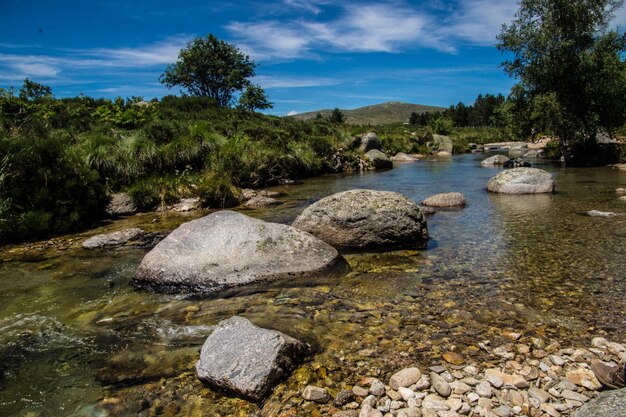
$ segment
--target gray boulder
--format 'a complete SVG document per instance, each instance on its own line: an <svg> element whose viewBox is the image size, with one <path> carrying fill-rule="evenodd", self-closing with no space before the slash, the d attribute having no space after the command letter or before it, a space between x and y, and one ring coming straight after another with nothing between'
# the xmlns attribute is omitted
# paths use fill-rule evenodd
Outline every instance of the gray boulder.
<svg viewBox="0 0 626 417"><path fill-rule="evenodd" d="M245 204L246 207L255 208L267 207L274 206L282 204L282 202L273 198L260 195L250 198Z"/></svg>
<svg viewBox="0 0 626 417"><path fill-rule="evenodd" d="M466 199L461 193L457 192L451 192L449 193L444 193L436 194L425 199L421 204L425 206L436 207L464 207L467 203Z"/></svg>
<svg viewBox="0 0 626 417"><path fill-rule="evenodd" d="M503 155L497 154L499 155L494 155L485 159L481 163L482 166L500 166L509 161L509 158Z"/></svg>
<svg viewBox="0 0 626 417"><path fill-rule="evenodd" d="M487 190L496 193L513 194L551 193L555 191L555 181L549 173L543 170L535 168L513 168L508 170L500 172L489 181L487 185Z"/></svg>
<svg viewBox="0 0 626 417"><path fill-rule="evenodd" d="M432 140L429 144L429 146L433 151L440 152L446 152L452 155L453 147L453 143L450 137L442 135L434 134Z"/></svg>
<svg viewBox="0 0 626 417"><path fill-rule="evenodd" d="M520 158L513 158L515 159L510 159L507 161L503 163L503 167L506 168L514 168L527 167L531 167L530 163Z"/></svg>
<svg viewBox="0 0 626 417"><path fill-rule="evenodd" d="M132 200L130 196L126 193L116 193L111 196L111 200L106 209L107 214L111 216L127 215L136 213L137 209Z"/></svg>
<svg viewBox="0 0 626 417"><path fill-rule="evenodd" d="M286 225L271 223L249 217L240 213L229 211L218 211L204 217L182 224L162 241L144 257L135 275L134 281L136 285L175 287L183 287L203 292L215 292L226 288L319 272L334 265L340 259L337 251L326 243L305 232Z"/></svg>
<svg viewBox="0 0 626 417"><path fill-rule="evenodd" d="M276 384L289 375L292 369L309 353L310 349L308 345L278 331L265 329L256 326L243 317L235 316L219 323L213 332L206 340L200 352L200 358L196 365L196 372L199 379L217 388L231 392L246 399L259 402L269 395Z"/></svg>
<svg viewBox="0 0 626 417"><path fill-rule="evenodd" d="M367 190L351 190L332 195L321 200L306 208L298 218L294 221L293 226L306 231L318 237L336 247L345 248L367 248L407 246L418 247L424 247L428 238L428 231L425 218L418 205L403 195L395 192Z"/></svg>
<svg viewBox="0 0 626 417"><path fill-rule="evenodd" d="M377 150L370 150L365 154L365 158L377 169L385 169L393 167L393 163L386 154L381 151Z"/></svg>
<svg viewBox="0 0 626 417"><path fill-rule="evenodd" d="M141 228L130 228L111 233L95 235L83 242L82 247L86 249L93 249L118 246L124 245L130 242L140 240L144 238L146 233Z"/></svg>
<svg viewBox="0 0 626 417"><path fill-rule="evenodd" d="M180 200L179 203L175 204L172 208L173 211L182 212L192 211L200 208L200 201L198 197L193 198L185 198Z"/></svg>
<svg viewBox="0 0 626 417"><path fill-rule="evenodd" d="M613 390L601 393L598 397L586 404L572 415L574 417L626 417L626 388L615 390Z"/></svg>
<svg viewBox="0 0 626 417"><path fill-rule="evenodd" d="M359 149L363 152L366 153L371 150L380 150L382 147L381 142L378 136L374 132L370 132L361 136L360 145Z"/></svg>
<svg viewBox="0 0 626 417"><path fill-rule="evenodd" d="M399 152L395 155L395 156L391 158L393 162L406 163L414 162L418 159L405 153Z"/></svg>

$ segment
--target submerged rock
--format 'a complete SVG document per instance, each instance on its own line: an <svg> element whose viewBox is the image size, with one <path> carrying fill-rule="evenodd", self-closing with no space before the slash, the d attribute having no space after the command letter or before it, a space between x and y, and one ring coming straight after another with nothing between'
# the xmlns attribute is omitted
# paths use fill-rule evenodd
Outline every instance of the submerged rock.
<svg viewBox="0 0 626 417"><path fill-rule="evenodd" d="M371 150L380 150L382 146L379 137L374 132L370 132L361 136L360 145L360 150L365 153Z"/></svg>
<svg viewBox="0 0 626 417"><path fill-rule="evenodd" d="M555 191L555 181L549 173L543 170L535 168L514 168L509 170L503 171L491 178L486 188L491 192L509 194L522 194L545 193L550 193Z"/></svg>
<svg viewBox="0 0 626 417"><path fill-rule="evenodd" d="M213 386L233 393L241 397L257 402L261 401L270 394L275 385L288 376L290 372L310 351L308 345L280 332L261 328L242 317L234 316L219 323L213 332L206 340L201 350L200 357L196 365L197 376L203 381Z"/></svg>
<svg viewBox="0 0 626 417"><path fill-rule="evenodd" d="M378 150L370 150L365 154L365 158L377 169L385 169L393 167L393 163L386 154Z"/></svg>
<svg viewBox="0 0 626 417"><path fill-rule="evenodd" d="M112 216L127 215L136 213L137 209L131 197L126 193L116 193L111 196L111 200L109 204L106 209L107 214Z"/></svg>
<svg viewBox="0 0 626 417"><path fill-rule="evenodd" d="M614 390L602 393L596 398L582 407L573 414L573 417L626 417L626 388L621 388L623 389Z"/></svg>
<svg viewBox="0 0 626 417"><path fill-rule="evenodd" d="M118 246L124 245L132 241L141 240L146 234L141 228L130 228L128 229L124 229L116 232L104 234L95 235L83 242L82 247L86 249L93 249Z"/></svg>
<svg viewBox="0 0 626 417"><path fill-rule="evenodd" d="M269 197L261 196L256 196L249 199L245 204L246 207L257 208L274 206L282 204L282 202L273 198Z"/></svg>
<svg viewBox="0 0 626 417"><path fill-rule="evenodd" d="M499 155L494 155L485 159L481 163L482 166L498 166L502 165L511 159L503 155L497 154Z"/></svg>
<svg viewBox="0 0 626 417"><path fill-rule="evenodd" d="M401 194L395 192L366 190L351 190L332 195L321 200L306 208L300 216L294 221L293 226L306 231L318 237L336 247L347 248L368 248L400 246L411 246L424 247L428 238L428 231L425 219L417 204Z"/></svg>
<svg viewBox="0 0 626 417"><path fill-rule="evenodd" d="M456 192L451 192L449 193L442 193L431 196L422 201L422 205L426 206L437 207L463 207L468 203L462 193Z"/></svg>
<svg viewBox="0 0 626 417"><path fill-rule="evenodd" d="M520 158L516 158L514 159L510 159L502 164L504 168L516 168L527 167L531 167L531 164L524 160Z"/></svg>
<svg viewBox="0 0 626 417"><path fill-rule="evenodd" d="M589 210L591 211L587 211L586 214L591 217L602 217L607 218L616 216L616 213L612 212L607 212L595 210Z"/></svg>
<svg viewBox="0 0 626 417"><path fill-rule="evenodd" d="M134 278L135 284L174 287L184 287L205 292L212 292L227 288L258 282L274 280L321 271L335 264L339 258L337 251L326 243L307 233L287 225L271 223L249 217L243 214L230 211L218 211L207 216L183 224L176 229L143 258Z"/></svg>

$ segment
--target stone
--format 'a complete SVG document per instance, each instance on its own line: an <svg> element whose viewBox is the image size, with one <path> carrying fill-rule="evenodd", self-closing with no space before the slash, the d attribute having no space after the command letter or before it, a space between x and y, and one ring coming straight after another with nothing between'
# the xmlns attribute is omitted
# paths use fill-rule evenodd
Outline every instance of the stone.
<svg viewBox="0 0 626 417"><path fill-rule="evenodd" d="M401 194L393 192L368 190L352 190L338 193L322 199L306 208L294 222L292 226L310 233L335 247L344 248L383 248L403 246L424 247L428 238L428 231L426 221L417 204Z"/></svg>
<svg viewBox="0 0 626 417"><path fill-rule="evenodd" d="M129 194L125 193L116 193L111 195L111 200L106 209L106 213L112 216L120 216L133 214L137 212L137 209L132 199Z"/></svg>
<svg viewBox="0 0 626 417"><path fill-rule="evenodd" d="M584 402L583 403L588 401L590 399L589 398L577 392L570 390L566 390L561 391L561 396L562 398L576 401Z"/></svg>
<svg viewBox="0 0 626 417"><path fill-rule="evenodd" d="M355 395L353 391L344 389L338 392L334 399L334 404L339 407L341 407L355 400Z"/></svg>
<svg viewBox="0 0 626 417"><path fill-rule="evenodd" d="M419 381L421 377L421 371L417 368L413 367L404 369L394 374L390 379L389 384L392 389L398 390L402 387L408 387L415 384Z"/></svg>
<svg viewBox="0 0 626 417"><path fill-rule="evenodd" d="M420 205L419 207L421 212L425 215L432 215L436 213L436 211L434 208Z"/></svg>
<svg viewBox="0 0 626 417"><path fill-rule="evenodd" d="M437 153L441 152L445 152L446 154L451 155L453 151L453 143L451 138L447 136L436 134L434 134L432 140L427 144L433 151Z"/></svg>
<svg viewBox="0 0 626 417"><path fill-rule="evenodd" d="M509 194L523 194L546 193L551 193L555 191L555 181L549 173L543 170L535 168L513 168L499 173L488 182L487 189L491 192Z"/></svg>
<svg viewBox="0 0 626 417"><path fill-rule="evenodd" d="M617 194L626 194L626 188L625 188L619 187L621 188L616 188L616 190L615 190Z"/></svg>
<svg viewBox="0 0 626 417"><path fill-rule="evenodd" d="M386 154L379 150L369 150L365 155L365 158L370 162L375 169L387 169L393 167L393 163Z"/></svg>
<svg viewBox="0 0 626 417"><path fill-rule="evenodd" d="M332 417L358 417L359 413L355 410L342 410L332 414Z"/></svg>
<svg viewBox="0 0 626 417"><path fill-rule="evenodd" d="M541 403L540 409L546 413L551 417L560 417L561 415L555 408L552 404L545 403Z"/></svg>
<svg viewBox="0 0 626 417"><path fill-rule="evenodd" d="M366 153L371 150L381 150L382 147L380 139L374 132L370 132L361 136L360 143L360 148L361 152Z"/></svg>
<svg viewBox="0 0 626 417"><path fill-rule="evenodd" d="M244 201L250 200L252 198L258 195L258 194L255 190L251 189L243 188L245 189L241 189L239 196L238 195L239 200Z"/></svg>
<svg viewBox="0 0 626 417"><path fill-rule="evenodd" d="M510 417L513 413L510 407L506 405L502 405L498 407L492 410L492 411L496 416L501 417Z"/></svg>
<svg viewBox="0 0 626 417"><path fill-rule="evenodd" d="M444 151L440 151L435 154L438 157L446 158L450 158L452 155L452 153L450 152Z"/></svg>
<svg viewBox="0 0 626 417"><path fill-rule="evenodd" d="M408 388L404 387L398 387L398 392L403 400L406 401L410 399L415 398L415 392Z"/></svg>
<svg viewBox="0 0 626 417"><path fill-rule="evenodd" d="M591 210L586 212L587 215L591 217L599 217L608 218L616 216L616 213L596 210Z"/></svg>
<svg viewBox="0 0 626 417"><path fill-rule="evenodd" d="M368 405L372 407L376 407L376 404L378 400L376 396L372 395L368 395L362 402L362 405Z"/></svg>
<svg viewBox="0 0 626 417"><path fill-rule="evenodd" d="M596 390L601 388L601 384L597 379L594 374L590 369L583 368L579 368L568 372L566 374L567 381L568 380L574 384L584 387L591 390Z"/></svg>
<svg viewBox="0 0 626 417"><path fill-rule="evenodd" d="M493 166L500 166L504 164L505 162L509 161L509 158L503 155L499 154L487 158L481 162L481 165L486 167Z"/></svg>
<svg viewBox="0 0 626 417"><path fill-rule="evenodd" d="M423 409L430 409L438 411L441 410L448 410L449 408L444 399L434 394L429 394L423 399L422 404Z"/></svg>
<svg viewBox="0 0 626 417"><path fill-rule="evenodd" d="M361 409L360 414L359 412L359 417L383 417L383 413L380 411L366 404Z"/></svg>
<svg viewBox="0 0 626 417"><path fill-rule="evenodd" d="M386 394L389 398L395 401L402 399L402 397L399 392L390 388L388 390L387 388Z"/></svg>
<svg viewBox="0 0 626 417"><path fill-rule="evenodd" d="M369 392L374 395L379 396L385 395L386 390L384 385L381 381L377 379L373 379L370 385L370 387Z"/></svg>
<svg viewBox="0 0 626 417"><path fill-rule="evenodd" d="M442 411L437 411L437 416L440 417L459 417L459 415L457 412L450 410L440 410Z"/></svg>
<svg viewBox="0 0 626 417"><path fill-rule="evenodd" d="M406 163L414 162L418 159L414 157L405 153L399 152L395 155L395 156L391 158L393 162Z"/></svg>
<svg viewBox="0 0 626 417"><path fill-rule="evenodd" d="M510 168L508 169L514 168L529 167L532 165L529 163L521 158L513 158L515 159L510 159L501 165L505 168Z"/></svg>
<svg viewBox="0 0 626 417"><path fill-rule="evenodd" d="M626 388L614 390L604 392L594 399L586 404L572 415L574 417L626 417Z"/></svg>
<svg viewBox="0 0 626 417"><path fill-rule="evenodd" d="M196 364L196 372L199 379L213 386L233 393L248 400L259 402L268 396L275 385L288 376L290 372L310 351L309 346L289 336L275 330L264 329L256 326L243 317L235 316L219 323L203 344L200 354L200 358Z"/></svg>
<svg viewBox="0 0 626 417"><path fill-rule="evenodd" d="M354 386L352 389L352 391L356 396L361 397L366 397L369 393L370 392L366 389L362 387L358 386Z"/></svg>
<svg viewBox="0 0 626 417"><path fill-rule="evenodd" d="M484 382L479 383L474 389L476 393L477 394L482 397L487 398L491 398L493 394L491 387L491 385L486 381L482 381Z"/></svg>
<svg viewBox="0 0 626 417"><path fill-rule="evenodd" d="M499 378L503 383L503 387L513 387L521 389L527 388L530 386L527 380L521 376L517 375L507 374L494 369L487 369L485 372L485 378L488 382L492 378Z"/></svg>
<svg viewBox="0 0 626 417"><path fill-rule="evenodd" d="M145 237L146 233L140 228L128 228L130 229L125 229L115 232L103 234L95 235L83 242L82 247L86 249L95 249L109 247L121 246L129 243L130 242L140 240Z"/></svg>
<svg viewBox="0 0 626 417"><path fill-rule="evenodd" d="M534 386L530 386L528 390L528 393L531 398L535 398L536 399L542 403L548 402L551 398L550 394L542 389L538 388Z"/></svg>
<svg viewBox="0 0 626 417"><path fill-rule="evenodd" d="M273 198L269 197L261 196L255 196L248 200L245 204L246 207L253 208L258 208L274 206L282 204L282 202Z"/></svg>
<svg viewBox="0 0 626 417"><path fill-rule="evenodd" d="M429 379L426 375L422 375L415 385L415 389L418 390L424 390L429 389L431 384Z"/></svg>
<svg viewBox="0 0 626 417"><path fill-rule="evenodd" d="M453 394L457 394L461 395L465 394L471 390L471 387L465 383L461 381L455 381L450 384Z"/></svg>
<svg viewBox="0 0 626 417"><path fill-rule="evenodd" d="M340 259L338 252L328 244L307 233L290 226L267 222L230 211L218 211L201 218L182 224L162 241L143 258L134 278L135 285L142 285L184 288L202 292L213 292L228 288L259 282L264 282L321 272L335 265Z"/></svg>
<svg viewBox="0 0 626 417"><path fill-rule="evenodd" d="M397 412L396 416L398 417L402 417L403 415L406 417L422 417L422 414L419 408L402 408L397 410Z"/></svg>
<svg viewBox="0 0 626 417"><path fill-rule="evenodd" d="M471 393L467 394L467 398L470 403L474 403L478 401L480 398L481 397L477 394L473 392L469 392Z"/></svg>
<svg viewBox="0 0 626 417"><path fill-rule="evenodd" d="M446 404L449 408L451 410L455 412L459 411L461 408L463 403L461 399L459 398L450 398L446 400Z"/></svg>
<svg viewBox="0 0 626 417"><path fill-rule="evenodd" d="M197 196L193 198L188 198L182 199L176 204L172 208L172 210L178 212L186 212L199 209L200 207L200 200Z"/></svg>
<svg viewBox="0 0 626 417"><path fill-rule="evenodd" d="M302 398L308 401L312 401L320 403L324 403L328 402L329 398L327 391L323 388L311 385L307 385L304 389L302 393Z"/></svg>
<svg viewBox="0 0 626 417"><path fill-rule="evenodd" d="M462 193L455 192L451 192L449 193L442 193L431 196L422 201L422 205L426 206L437 207L463 207L468 203Z"/></svg>
<svg viewBox="0 0 626 417"><path fill-rule="evenodd" d="M430 377L432 385L436 392L443 397L448 397L451 393L451 387L449 383L445 379L435 372L431 372Z"/></svg>

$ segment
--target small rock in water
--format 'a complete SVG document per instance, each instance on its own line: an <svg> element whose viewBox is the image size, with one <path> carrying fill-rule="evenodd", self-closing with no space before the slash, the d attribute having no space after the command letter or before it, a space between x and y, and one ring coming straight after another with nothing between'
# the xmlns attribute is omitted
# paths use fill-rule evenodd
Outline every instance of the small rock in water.
<svg viewBox="0 0 626 417"><path fill-rule="evenodd" d="M329 398L327 391L323 388L311 385L305 387L302 393L302 398L308 401L312 401L322 403L328 402Z"/></svg>
<svg viewBox="0 0 626 417"><path fill-rule="evenodd" d="M608 218L616 216L616 213L612 212L607 212L595 210L591 210L586 212L587 215L591 217L599 217Z"/></svg>
<svg viewBox="0 0 626 417"><path fill-rule="evenodd" d="M343 406L351 402L355 399L355 395L352 391L348 390L341 390L336 396L334 400L334 404L339 407Z"/></svg>
<svg viewBox="0 0 626 417"><path fill-rule="evenodd" d="M448 193L442 193L433 195L429 197L422 201L422 205L426 206L437 207L462 207L466 206L467 202L465 197L461 193L457 192L452 192Z"/></svg>
<svg viewBox="0 0 626 417"><path fill-rule="evenodd" d="M440 395L444 397L448 397L451 393L451 387L449 383L438 374L432 371L430 375L432 385L436 392Z"/></svg>
<svg viewBox="0 0 626 417"><path fill-rule="evenodd" d="M443 359L447 362L456 365L460 365L464 363L465 361L463 357L463 356L458 353L454 352L447 352L443 354Z"/></svg>
<svg viewBox="0 0 626 417"><path fill-rule="evenodd" d="M247 201L245 204L246 207L255 208L267 207L274 206L282 204L282 202L273 198L261 196L255 196Z"/></svg>
<svg viewBox="0 0 626 417"><path fill-rule="evenodd" d="M130 228L129 229L125 229L112 233L95 235L83 242L82 247L86 249L92 249L108 247L119 246L144 237L145 233L141 228Z"/></svg>
<svg viewBox="0 0 626 417"><path fill-rule="evenodd" d="M393 375L390 379L389 384L392 389L397 390L401 387L407 387L412 385L418 382L421 377L421 373L418 368L412 367L414 368L407 368L400 371Z"/></svg>

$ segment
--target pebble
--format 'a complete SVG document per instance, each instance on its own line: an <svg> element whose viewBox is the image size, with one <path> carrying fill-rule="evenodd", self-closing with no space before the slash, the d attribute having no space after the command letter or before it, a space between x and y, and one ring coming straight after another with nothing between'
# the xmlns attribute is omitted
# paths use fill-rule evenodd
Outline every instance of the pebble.
<svg viewBox="0 0 626 417"><path fill-rule="evenodd" d="M542 405L541 403L540 409L546 413L551 417L560 417L561 415L552 405L547 403L543 403Z"/></svg>
<svg viewBox="0 0 626 417"><path fill-rule="evenodd" d="M324 403L328 402L329 398L327 391L323 388L311 385L307 385L304 389L302 393L302 398L308 401L312 401L320 403Z"/></svg>
<svg viewBox="0 0 626 417"><path fill-rule="evenodd" d="M435 365L428 368L433 372L438 373L438 374L446 371L447 369L443 366L439 365Z"/></svg>
<svg viewBox="0 0 626 417"><path fill-rule="evenodd" d="M448 397L451 393L451 387L449 383L438 374L433 371L430 375L432 385L435 390L439 394L444 397Z"/></svg>
<svg viewBox="0 0 626 417"><path fill-rule="evenodd" d="M407 368L400 371L393 375L390 379L389 385L390 385L392 389L397 390L401 387L407 387L412 385L416 383L420 380L421 376L421 372L418 368L412 367L414 368Z"/></svg>
<svg viewBox="0 0 626 417"><path fill-rule="evenodd" d="M473 392L469 392L471 393L467 394L467 397L471 404L472 403L477 402L480 398L481 397L477 394Z"/></svg>
<svg viewBox="0 0 626 417"><path fill-rule="evenodd" d="M438 411L439 410L448 410L449 408L444 399L434 394L428 394L422 402L422 407L425 409L430 409Z"/></svg>
<svg viewBox="0 0 626 417"><path fill-rule="evenodd" d="M463 403L461 399L457 398L450 398L446 400L446 404L449 408L451 410L456 412L461 409Z"/></svg>
<svg viewBox="0 0 626 417"><path fill-rule="evenodd" d="M461 381L455 381L450 384L450 385L454 394L458 394L461 395L465 394L471 390L471 387L465 383Z"/></svg>
<svg viewBox="0 0 626 417"><path fill-rule="evenodd" d="M455 365L459 365L464 364L465 360L462 355L456 352L447 352L442 355L443 359L447 362Z"/></svg>
<svg viewBox="0 0 626 417"><path fill-rule="evenodd" d="M360 397L364 397L368 396L369 392L368 390L362 387L358 386L354 386L352 389L352 391L355 395Z"/></svg>
<svg viewBox="0 0 626 417"><path fill-rule="evenodd" d="M480 383L474 388L474 389L476 393L477 394L482 397L491 398L493 394L492 391L491 386L488 381L484 381Z"/></svg>
<svg viewBox="0 0 626 417"><path fill-rule="evenodd" d="M398 392L401 397L404 401L408 401L410 399L415 398L415 392L408 388L404 387L400 387L399 389L398 387Z"/></svg>
<svg viewBox="0 0 626 417"><path fill-rule="evenodd" d="M377 402L377 398L373 395L369 395L363 400L362 405L368 405L373 408L375 407Z"/></svg>
<svg viewBox="0 0 626 417"><path fill-rule="evenodd" d="M449 410L444 410L446 411L438 411L437 414L438 417L459 417L459 414L453 411Z"/></svg>
<svg viewBox="0 0 626 417"><path fill-rule="evenodd" d="M570 390L563 390L561 393L561 397L565 398L566 399L584 402L588 401L589 398L577 392Z"/></svg>
<svg viewBox="0 0 626 417"><path fill-rule="evenodd" d="M401 408L403 409L399 409L396 415L398 417L422 417L422 415L419 409L417 408Z"/></svg>
<svg viewBox="0 0 626 417"><path fill-rule="evenodd" d="M576 369L578 370L571 371L566 374L566 378L571 382L577 385L582 386L588 389L595 390L600 389L601 385L591 370L583 368Z"/></svg>
<svg viewBox="0 0 626 417"><path fill-rule="evenodd" d="M425 390L429 388L430 388L431 384L430 380L426 375L422 375L422 376L419 380L415 385L415 389L418 390Z"/></svg>
<svg viewBox="0 0 626 417"><path fill-rule="evenodd" d="M347 390L342 390L335 396L334 403L334 404L340 407L344 405L353 401L355 397L353 391Z"/></svg>
<svg viewBox="0 0 626 417"><path fill-rule="evenodd" d="M534 386L531 386L528 390L528 392L529 396L536 399L542 403L548 402L549 401L551 397L549 393L541 389Z"/></svg>
<svg viewBox="0 0 626 417"><path fill-rule="evenodd" d="M359 412L359 417L383 417L383 413L367 404L361 408L360 414Z"/></svg>
<svg viewBox="0 0 626 417"><path fill-rule="evenodd" d="M396 400L400 400L402 397L400 393L399 392L392 389L390 389L386 391L387 396L393 400L396 401ZM413 392L413 396L414 395L416 394L411 390L409 391Z"/></svg>
<svg viewBox="0 0 626 417"><path fill-rule="evenodd" d="M373 379L370 385L370 387L369 392L374 395L379 396L381 396L385 394L386 390L384 385L381 381L377 379Z"/></svg>
<svg viewBox="0 0 626 417"><path fill-rule="evenodd" d="M501 405L493 410L492 412L496 415L500 417L510 417L512 413L512 411L510 407L506 405Z"/></svg>

